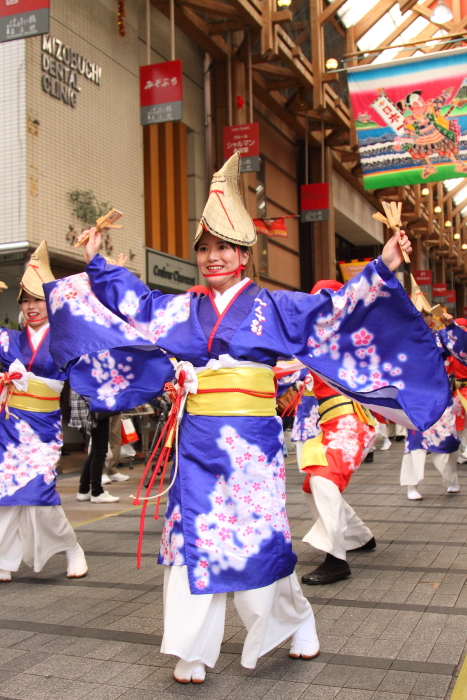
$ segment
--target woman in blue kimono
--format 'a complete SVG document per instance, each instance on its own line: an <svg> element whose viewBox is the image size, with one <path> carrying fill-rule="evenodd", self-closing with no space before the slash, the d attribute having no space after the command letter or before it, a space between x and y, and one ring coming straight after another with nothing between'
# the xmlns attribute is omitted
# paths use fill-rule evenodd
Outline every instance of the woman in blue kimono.
<svg viewBox="0 0 467 700"><path fill-rule="evenodd" d="M86 250L89 261L86 272L46 285L56 363L74 362L77 377L82 353L105 351L112 357L113 348L157 346L180 361L176 375L185 378L183 389L186 402L176 445L174 484L169 494L158 562L165 565L164 596L164 635L160 652L180 657L173 675L180 682L204 682L206 665L214 667L222 644L227 594L233 591L236 608L247 630L241 662L247 668L254 668L258 658L292 636L290 656L309 658L320 652L312 611L301 590L294 569L297 559L291 547L291 535L285 508L285 477L282 426L275 410L275 383L272 369L279 359L296 357L347 395L411 426L426 428L442 414L449 398L449 383L432 336L392 272L402 262L398 236L393 237L380 257L337 293L305 294L261 289L249 279L240 276L256 238L254 226L241 201L238 188L238 154L234 155L214 177L195 241L199 271L211 284L204 294L166 295L148 288L128 271L108 265L99 254L100 235L91 231ZM410 243L404 234L400 240L405 250L410 251ZM131 380L124 392L131 396ZM422 400L424 381L429 388Z"/></svg>
<svg viewBox="0 0 467 700"><path fill-rule="evenodd" d="M23 277L18 298L27 328L22 332L0 327L0 359L3 371L0 378L0 581L11 581L11 571L17 571L22 561L39 572L52 555L63 550L67 553L67 578L84 577L88 570L84 554L60 504L60 497L56 490L56 466L61 454L62 438L60 396L66 376L58 370L49 352L49 326L42 282L54 279L49 267L45 240L33 254Z"/></svg>
<svg viewBox="0 0 467 700"><path fill-rule="evenodd" d="M460 441L457 434L455 406L452 398L447 408L439 420L425 431L409 430L405 444L405 452L401 467L400 484L407 487L407 499L419 502L423 498L418 489L418 485L424 478L425 465L428 452L431 452L433 464L441 475L443 485L448 494L455 494L460 492L457 469ZM453 317L445 312L441 319L445 326L442 330L432 331L436 340L443 361L453 357L467 366L467 333L453 321ZM431 327L433 318L428 307L421 312L428 327Z"/></svg>

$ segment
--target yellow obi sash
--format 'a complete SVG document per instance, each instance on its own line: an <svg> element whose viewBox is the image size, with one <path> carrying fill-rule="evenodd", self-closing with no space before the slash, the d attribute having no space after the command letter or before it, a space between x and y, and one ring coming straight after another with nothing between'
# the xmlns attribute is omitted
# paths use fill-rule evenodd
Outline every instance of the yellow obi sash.
<svg viewBox="0 0 467 700"><path fill-rule="evenodd" d="M263 367L234 367L215 370L208 369L198 373L198 393L187 395L186 409L189 414L211 416L276 416L276 391L273 370Z"/></svg>
<svg viewBox="0 0 467 700"><path fill-rule="evenodd" d="M339 416L355 413L361 422L365 423L371 426L375 426L376 422L370 411L356 402L352 401L341 395L334 396L324 400L319 404L318 409L320 417L320 423L325 423Z"/></svg>
<svg viewBox="0 0 467 700"><path fill-rule="evenodd" d="M340 395L327 398L317 407L320 415L320 425L340 416L355 413L361 422L365 423L371 426L375 426L376 422L370 411L358 403ZM328 466L328 462L326 456L324 447L322 443L323 435L321 432L319 435L306 441L303 448L300 464L302 470L308 466Z"/></svg>
<svg viewBox="0 0 467 700"><path fill-rule="evenodd" d="M28 379L28 385L27 392L23 392L13 391L9 398L8 405L10 409L15 408L26 411L44 413L52 412L59 409L60 405L60 395L47 386L43 381L36 379Z"/></svg>
<svg viewBox="0 0 467 700"><path fill-rule="evenodd" d="M304 389L303 394L303 396L307 396L308 397L313 396L311 397L315 396L315 394L313 390L310 391L306 389Z"/></svg>

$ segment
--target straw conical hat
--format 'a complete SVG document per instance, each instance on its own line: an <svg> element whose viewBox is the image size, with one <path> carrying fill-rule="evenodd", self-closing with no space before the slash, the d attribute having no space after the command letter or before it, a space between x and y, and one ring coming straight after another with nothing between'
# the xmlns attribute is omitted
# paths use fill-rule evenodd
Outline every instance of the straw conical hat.
<svg viewBox="0 0 467 700"><path fill-rule="evenodd" d="M236 152L212 178L209 196L198 227L194 242L195 246L205 229L215 236L234 244L246 246L253 246L257 239L255 226L242 201L238 187L240 156Z"/></svg>
<svg viewBox="0 0 467 700"><path fill-rule="evenodd" d="M411 284L412 288L411 295L411 299L414 304L416 308L420 313L423 312L430 314L432 313L432 308L413 276L411 274Z"/></svg>
<svg viewBox="0 0 467 700"><path fill-rule="evenodd" d="M43 283L51 282L55 279L51 271L49 263L49 258L46 241L43 240L35 252L31 254L30 260L21 280L20 291L18 298L19 302L23 290L30 294L37 299L45 299L43 287Z"/></svg>
<svg viewBox="0 0 467 700"><path fill-rule="evenodd" d="M8 287L4 282L0 281L0 291L4 291L4 290L8 289Z"/></svg>

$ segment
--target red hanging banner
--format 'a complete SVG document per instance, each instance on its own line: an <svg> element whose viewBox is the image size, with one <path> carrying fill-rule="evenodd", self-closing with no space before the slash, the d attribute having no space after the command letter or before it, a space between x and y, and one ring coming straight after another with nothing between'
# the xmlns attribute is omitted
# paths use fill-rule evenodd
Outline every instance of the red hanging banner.
<svg viewBox="0 0 467 700"><path fill-rule="evenodd" d="M255 172L260 170L259 123L251 123L240 125L224 127L223 132L224 154L224 160L228 160L235 152L239 152L240 156L240 172Z"/></svg>
<svg viewBox="0 0 467 700"><path fill-rule="evenodd" d="M0 0L0 43L12 40L30 37L41 34L45 34L49 32L49 0Z"/></svg>
<svg viewBox="0 0 467 700"><path fill-rule="evenodd" d="M182 117L182 60L175 60L140 67L140 108L141 126L172 121L180 121Z"/></svg>

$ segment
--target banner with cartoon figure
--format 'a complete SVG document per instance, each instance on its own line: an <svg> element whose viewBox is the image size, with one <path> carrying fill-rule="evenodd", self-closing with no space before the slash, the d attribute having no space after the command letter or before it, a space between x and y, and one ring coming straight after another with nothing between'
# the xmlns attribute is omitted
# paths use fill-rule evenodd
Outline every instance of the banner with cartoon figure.
<svg viewBox="0 0 467 700"><path fill-rule="evenodd" d="M387 187L436 181L467 176L467 49L463 48L384 64L348 69L349 89L358 141L365 189L370 190Z"/></svg>

